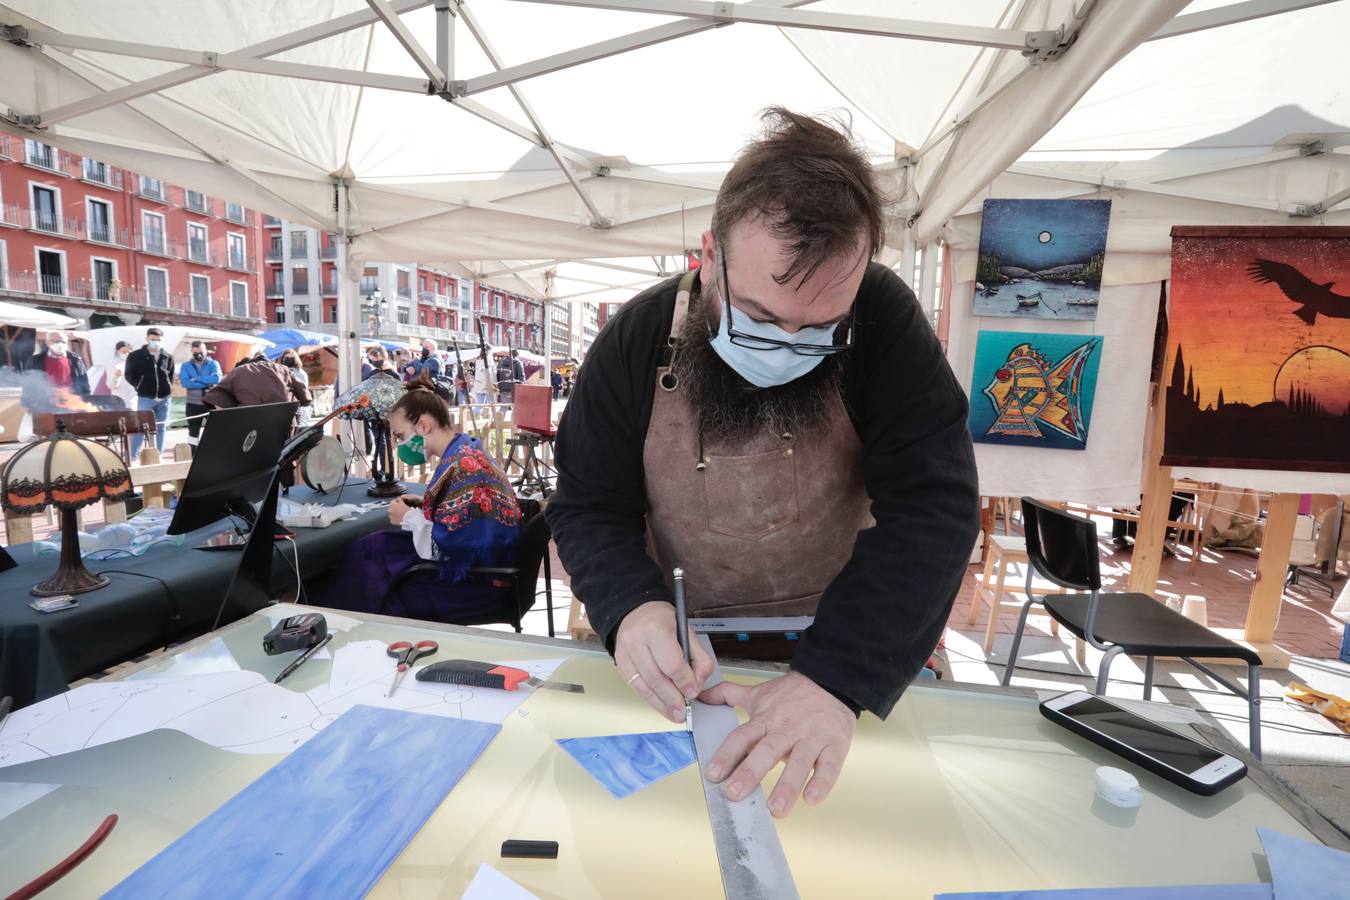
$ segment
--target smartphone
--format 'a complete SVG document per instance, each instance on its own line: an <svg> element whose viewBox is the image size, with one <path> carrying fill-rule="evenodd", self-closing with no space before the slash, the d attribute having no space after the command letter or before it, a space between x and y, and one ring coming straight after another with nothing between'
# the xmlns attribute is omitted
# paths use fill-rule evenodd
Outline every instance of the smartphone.
<svg viewBox="0 0 1350 900"><path fill-rule="evenodd" d="M1040 702L1040 710L1045 717L1187 790L1210 797L1241 779L1248 772L1245 763L1086 691L1072 691Z"/></svg>

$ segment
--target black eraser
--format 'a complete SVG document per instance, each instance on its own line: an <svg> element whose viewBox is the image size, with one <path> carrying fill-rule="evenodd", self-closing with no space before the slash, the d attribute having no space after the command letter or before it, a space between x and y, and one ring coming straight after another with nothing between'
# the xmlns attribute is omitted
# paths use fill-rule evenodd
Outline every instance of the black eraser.
<svg viewBox="0 0 1350 900"><path fill-rule="evenodd" d="M541 841L508 839L502 843L501 852L501 858L527 858L556 859L558 855L558 841Z"/></svg>

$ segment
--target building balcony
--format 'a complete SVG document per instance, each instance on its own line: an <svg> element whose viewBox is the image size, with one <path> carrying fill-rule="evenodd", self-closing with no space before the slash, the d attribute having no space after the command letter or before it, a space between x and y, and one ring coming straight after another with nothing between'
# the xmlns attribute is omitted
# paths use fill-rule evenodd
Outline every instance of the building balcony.
<svg viewBox="0 0 1350 900"><path fill-rule="evenodd" d="M183 254L177 242L165 239L161 234L149 233L141 233L136 240L136 246L141 252L171 259L182 258Z"/></svg>
<svg viewBox="0 0 1350 900"><path fill-rule="evenodd" d="M80 177L80 167L71 154L40 142L29 139L25 141L24 162L29 166L68 177Z"/></svg>
<svg viewBox="0 0 1350 900"><path fill-rule="evenodd" d="M268 299L284 299L285 294L284 289L284 283L280 281L271 281L266 284L265 289L265 294Z"/></svg>
<svg viewBox="0 0 1350 900"><path fill-rule="evenodd" d="M277 247L271 247L265 251L265 261L269 263L280 263L284 262L284 253L283 248Z"/></svg>
<svg viewBox="0 0 1350 900"><path fill-rule="evenodd" d="M282 220L277 217L265 214L262 214L262 224L264 228L280 228L282 225Z"/></svg>
<svg viewBox="0 0 1350 900"><path fill-rule="evenodd" d="M67 217L45 210L31 208L27 210L26 220L30 230L50 235L77 238L82 236L82 228L79 219Z"/></svg>
<svg viewBox="0 0 1350 900"><path fill-rule="evenodd" d="M127 248L130 244L130 229L115 229L104 223L91 222L86 222L84 228L85 240L100 245L121 248Z"/></svg>
<svg viewBox="0 0 1350 900"><path fill-rule="evenodd" d="M206 242L190 240L187 245L186 261L201 265L218 267L220 263L219 255L211 252Z"/></svg>
<svg viewBox="0 0 1350 900"><path fill-rule="evenodd" d="M233 252L227 253L226 268L233 271L249 273L255 273L257 270L257 265L256 258L241 253Z"/></svg>
<svg viewBox="0 0 1350 900"><path fill-rule="evenodd" d="M236 203L226 202L225 220L236 224L245 225L250 225L252 221L251 212L241 205Z"/></svg>
<svg viewBox="0 0 1350 900"><path fill-rule="evenodd" d="M22 227L26 214L23 209L17 204L0 204L0 226L16 228Z"/></svg>
<svg viewBox="0 0 1350 900"><path fill-rule="evenodd" d="M14 156L13 143L13 139L8 135L0 134L0 160L13 160Z"/></svg>
<svg viewBox="0 0 1350 900"><path fill-rule="evenodd" d="M184 210L204 215L213 215L211 200L204 193L190 190L185 190Z"/></svg>
<svg viewBox="0 0 1350 900"><path fill-rule="evenodd" d="M83 162L82 173L82 181L112 190L122 191L123 187L123 175L122 171L99 161L86 158Z"/></svg>
<svg viewBox="0 0 1350 900"><path fill-rule="evenodd" d="M337 247L335 243L329 242L321 243L320 254L320 258L326 260L335 260L337 256Z"/></svg>
<svg viewBox="0 0 1350 900"><path fill-rule="evenodd" d="M322 295L325 297L337 297L339 292L338 286L336 280L324 282L322 289Z"/></svg>
<svg viewBox="0 0 1350 900"><path fill-rule="evenodd" d="M168 188L162 181L141 176L138 181L137 195L142 198L167 205L172 205Z"/></svg>

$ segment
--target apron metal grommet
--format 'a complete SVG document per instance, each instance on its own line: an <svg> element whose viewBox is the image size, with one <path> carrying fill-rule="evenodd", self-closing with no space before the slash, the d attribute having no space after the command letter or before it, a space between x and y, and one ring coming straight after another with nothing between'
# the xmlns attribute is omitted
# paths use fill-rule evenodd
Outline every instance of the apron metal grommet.
<svg viewBox="0 0 1350 900"><path fill-rule="evenodd" d="M668 372L661 375L659 382L662 389L672 393L678 386L678 377Z"/></svg>
<svg viewBox="0 0 1350 900"><path fill-rule="evenodd" d="M704 471L707 467L707 463L703 460L699 460L695 467L696 471Z"/></svg>

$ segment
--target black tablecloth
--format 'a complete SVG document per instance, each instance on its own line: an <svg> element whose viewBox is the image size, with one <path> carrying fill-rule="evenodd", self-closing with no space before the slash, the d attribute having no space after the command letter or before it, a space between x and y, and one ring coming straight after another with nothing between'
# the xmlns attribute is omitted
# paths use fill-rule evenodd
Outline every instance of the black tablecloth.
<svg viewBox="0 0 1350 900"><path fill-rule="evenodd" d="M211 627L240 557L240 551L204 551L191 549L209 535L232 526L224 521L188 534L181 546L164 545L151 548L143 557L84 562L91 571L107 573L110 583L104 588L77 596L79 607L45 615L29 608L30 588L56 570L57 556L34 557L31 543L7 548L19 566L0 574L0 694L13 696L16 708L64 691L70 682L171 642L198 635ZM353 540L387 526L387 512L383 507L325 528L295 528L300 572L304 579L332 568ZM369 502L367 481L349 483L340 497L319 495L299 485L290 490L290 500L325 504ZM294 555L290 542L279 541L273 557L272 584L275 592L295 586ZM423 485L407 485L409 493L422 493Z"/></svg>

